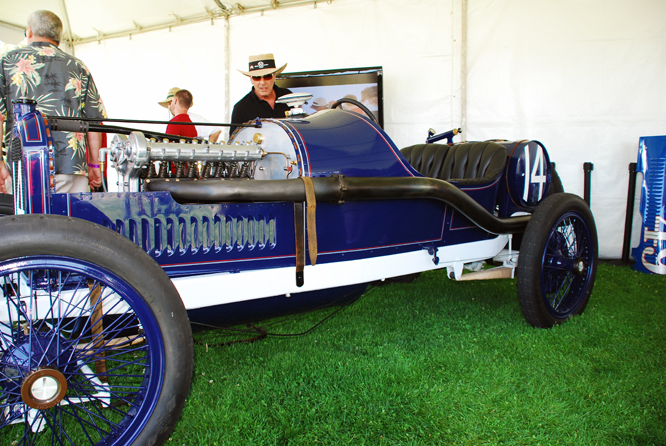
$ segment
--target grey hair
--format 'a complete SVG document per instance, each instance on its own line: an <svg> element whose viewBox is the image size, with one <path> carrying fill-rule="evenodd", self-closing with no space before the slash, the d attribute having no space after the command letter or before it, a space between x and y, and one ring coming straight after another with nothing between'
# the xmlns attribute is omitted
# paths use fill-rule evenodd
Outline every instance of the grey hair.
<svg viewBox="0 0 666 446"><path fill-rule="evenodd" d="M32 31L34 35L52 40L58 44L60 44L63 27L61 19L53 12L46 10L39 10L30 14L28 18L27 25Z"/></svg>

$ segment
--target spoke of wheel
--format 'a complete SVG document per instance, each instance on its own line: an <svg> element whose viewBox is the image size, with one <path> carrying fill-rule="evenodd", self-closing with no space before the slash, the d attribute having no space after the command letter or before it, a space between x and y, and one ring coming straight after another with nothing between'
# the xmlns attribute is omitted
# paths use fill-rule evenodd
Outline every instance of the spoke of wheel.
<svg viewBox="0 0 666 446"><path fill-rule="evenodd" d="M9 403L0 405L0 409L4 412L5 408L9 409L9 413L14 415L13 417L4 419L0 426L5 426L9 425L13 421L19 419L23 419L25 410L24 405L19 402ZM23 413L19 410L16 414L12 408L18 405L19 409L23 410ZM18 394L13 393L12 395L16 396L18 398Z"/></svg>
<svg viewBox="0 0 666 446"><path fill-rule="evenodd" d="M14 293L14 299L10 296L6 296L8 314L9 316L9 324L7 326L9 333L10 339L7 341L7 334L0 330L0 334L2 338L3 345L8 346L15 344L18 338L17 334L17 330L21 330L21 315L22 313L27 317L23 312L23 308L20 302L20 282L17 282L17 289L13 289ZM22 379L24 376L20 367L18 368L19 360L15 355L16 350L10 348L11 354L11 358L4 358L8 356L7 352L3 353L3 362L17 369L21 374ZM12 318L12 306L16 311L17 318L14 322ZM29 353L24 349L20 349L25 354ZM20 277L16 280L20 281ZM14 329L14 325L16 325L16 329ZM13 361L7 361L10 359Z"/></svg>
<svg viewBox="0 0 666 446"><path fill-rule="evenodd" d="M94 429L103 439L105 435L110 434L113 428L120 429L120 425L111 421L108 417L104 416L103 411L113 411L125 417L128 413L110 405L104 406L102 410L103 401L93 395L86 394L83 396L75 386L73 389L78 398L91 400L86 402L73 402L68 397L69 406L61 406L62 410L77 420L85 431L83 424L87 425ZM76 410L83 412L89 420L88 422L75 412ZM102 422L107 426L107 430L98 425L98 422ZM66 408L73 409L70 411Z"/></svg>
<svg viewBox="0 0 666 446"><path fill-rule="evenodd" d="M91 320L95 319L90 311L86 313L91 313L91 317L86 320L76 343L81 345L83 344L86 346L85 349L94 342L94 337L91 341L79 342L83 337L84 333L88 330L89 324L91 332L93 330ZM103 302L113 294L114 294L113 290L105 286L104 285L104 290L101 291L100 296L98 299L98 302ZM116 307L120 305L120 299L111 306L107 305L105 310L102 314L102 318L111 314ZM105 296L103 291L107 289L107 293ZM115 322L110 326L112 327L118 322ZM107 328L106 333L110 332ZM83 315L80 316L82 319Z"/></svg>
<svg viewBox="0 0 666 446"><path fill-rule="evenodd" d="M104 340L103 311L102 301L100 300L101 286L90 283L87 285L91 288L90 301L90 305L93 310L91 317L93 321L91 324L91 331L94 341L93 346L95 349L99 349L105 344ZM106 360L104 359L105 351L101 351L95 355L95 370L98 375L101 382L108 383L108 379L106 375L107 369Z"/></svg>
<svg viewBox="0 0 666 446"><path fill-rule="evenodd" d="M88 389L81 387L74 387L73 391L76 391L77 395L79 390L87 395L85 398L91 401L89 403L96 403L104 406L104 410L115 412L123 416L127 416L127 411L124 411L118 408L119 403L112 404L108 403L101 398L93 394L90 394ZM126 392L126 395L122 395L115 391L109 389L109 399L117 400L123 404L125 404L129 407L133 407L138 409L140 405L135 404L127 398L139 396L139 392ZM75 402L71 404L73 405L79 406L84 403ZM70 401L69 397L67 401Z"/></svg>
<svg viewBox="0 0 666 446"><path fill-rule="evenodd" d="M561 265L554 263L559 259L563 257L555 253L547 253L545 258L544 265L544 269L548 270L563 271L568 271L569 269L563 261Z"/></svg>
<svg viewBox="0 0 666 446"><path fill-rule="evenodd" d="M145 357L135 361L128 361L116 360L119 364L119 365L108 370L109 376L118 376L137 377L141 377L144 375L124 375L126 374L120 375L114 375L113 372L121 369L131 365L136 365L145 367L148 366L148 360L149 356L147 354Z"/></svg>
<svg viewBox="0 0 666 446"><path fill-rule="evenodd" d="M70 281L70 277L72 277L72 273L68 271L64 278L63 275L63 271L58 271L58 281L59 287L56 294L58 298L57 302L58 310L58 314L53 314L53 318L58 322L53 327L54 331L58 332L66 328L61 324L65 323L66 319L70 317L70 312L82 307L82 303L86 300L87 296L83 296L74 306L75 299L63 299L61 298L64 286ZM80 279L76 286L71 292L73 297L76 296L81 288L81 279ZM63 308L63 303L65 304L64 309ZM53 312L53 305L51 309Z"/></svg>
<svg viewBox="0 0 666 446"><path fill-rule="evenodd" d="M82 348L77 350L75 355L71 358L70 363L81 361L84 363L90 362L90 358L99 356L103 352L107 360L112 360L120 364L116 367L106 371L108 376L112 371L116 370L120 367L131 365L141 365L146 366L149 356L146 349L147 345L129 349L123 348L117 348L115 352L113 346L109 346L111 339L97 348L93 349ZM123 355L142 351L144 355L131 361L121 359ZM130 344L138 339L143 337L143 335L137 335L134 339L126 341ZM121 327L118 332L123 329L129 327ZM112 336L107 333L108 337Z"/></svg>
<svg viewBox="0 0 666 446"><path fill-rule="evenodd" d="M133 315L121 315L113 322L106 327L103 327L95 322L90 324L90 328L91 332L97 330L90 341L84 341L82 340L88 328L89 321L93 320L97 321L108 315L118 304L118 302L106 310L106 313L93 315L86 320L78 338L71 338L72 345L76 345L80 346L72 357L66 359L68 364L84 359L88 356L93 355L100 357L104 355L115 335L125 329L130 329L134 327L130 324L136 320ZM97 306L92 307L97 309L102 307L103 298L97 297ZM109 292L108 296L112 295Z"/></svg>
<svg viewBox="0 0 666 446"><path fill-rule="evenodd" d="M562 280L556 292L554 298L560 297L557 303L555 298L551 303L551 307L555 310L557 310L562 301L567 295L573 282L573 274L570 270L565 277L563 281ZM566 289L562 293L562 289L564 286L566 282Z"/></svg>
<svg viewBox="0 0 666 446"><path fill-rule="evenodd" d="M58 444L64 446L65 444L62 440L62 434L66 437L70 445L74 445L73 441L62 427L62 418L59 410L53 411L40 411L46 425L50 428L51 432L52 444L55 437L58 441L57 445ZM56 437L56 434L61 434Z"/></svg>
<svg viewBox="0 0 666 446"><path fill-rule="evenodd" d="M106 359L113 359L119 362L129 364L136 364L141 363L144 359L148 358L148 354L138 359L130 360L125 360L121 357L127 353L136 352L144 352L146 347L145 345L135 346L134 345L145 342L143 335L138 335L132 339L129 338L120 345L112 344L113 340L110 340L103 345L103 349L90 349L77 347L76 357L72 359L75 361L82 361L87 362L91 356L95 356L100 352L106 352Z"/></svg>
<svg viewBox="0 0 666 446"><path fill-rule="evenodd" d="M145 393L146 387L142 384L132 385L129 383L125 385L110 385L104 390L109 392L109 396L129 403L130 402L125 400L126 395L137 395L141 393ZM77 373L75 377L79 378L75 381L71 379L71 386L72 390L76 390L86 394L88 398L98 399L93 394L99 391L99 387L96 383L92 382L91 378L81 373ZM145 375L116 374L109 373L109 378L115 378L119 380L124 379L133 379L142 380Z"/></svg>
<svg viewBox="0 0 666 446"><path fill-rule="evenodd" d="M589 260L586 252L583 251L587 251L588 241L586 232L584 227L581 221L577 221L575 231L577 235L578 233L579 242L577 247L576 256L586 258L584 259Z"/></svg>
<svg viewBox="0 0 666 446"><path fill-rule="evenodd" d="M17 370L21 371L20 367L18 367L19 360L15 355L16 350L12 349L8 351L3 353L2 358L3 356L3 363L10 366L14 366ZM4 344L8 346L13 344L14 338L12 336L9 342L6 340L6 336L4 333L0 332L2 335L2 340ZM24 378L23 374L21 374L21 378ZM7 379L11 379L9 377L5 376ZM12 329L11 333L13 334L14 332ZM7 354L11 351L11 355ZM28 353L25 350L24 353Z"/></svg>
<svg viewBox="0 0 666 446"><path fill-rule="evenodd" d="M88 395L82 396L74 387L72 389L79 399L92 399L93 401L80 403L72 402L70 398L66 400L71 404L58 406L59 410L70 417L78 423L82 430L92 443L94 443L90 436L86 427L95 431L102 439L111 432L110 427L108 431L99 426L98 422L102 421L108 426L112 426L118 428L117 424L113 423L106 417L102 414L102 410L95 399ZM81 411L87 419L76 412ZM89 407L96 410L88 409Z"/></svg>
<svg viewBox="0 0 666 446"><path fill-rule="evenodd" d="M114 336L126 329L137 328L139 327L138 322L132 313L127 313L120 315L111 323L104 330L107 340L107 341L99 345L94 344L94 338L90 341L86 341L79 344L79 350L85 351L88 355L98 351L102 348L109 347L109 343L113 340ZM144 336L142 335L137 335L137 338ZM131 325L132 323L136 323L136 325Z"/></svg>
<svg viewBox="0 0 666 446"><path fill-rule="evenodd" d="M567 241L568 237L561 226L556 232L560 233L562 237L554 237L556 247L553 249L550 244L553 238L550 239L547 246L547 252L544 263L544 278L547 290L556 290L547 294L549 304L552 309L556 311L564 298L566 296L573 281L571 267L566 264L572 261L568 257L564 257L558 252L569 253L567 246L562 246L569 243ZM566 288L562 294L562 291L566 283Z"/></svg>
<svg viewBox="0 0 666 446"><path fill-rule="evenodd" d="M91 393L87 388L80 386L72 386L72 390L77 394L80 399L80 394L86 394L85 399L90 400L90 404L96 403L101 406L104 405L104 410L113 411L123 416L127 415L128 411L124 411L111 404L107 404L103 399ZM108 389L110 399L115 399L121 401L128 406L138 408L139 406L126 399L128 398L126 397L139 395L139 392L127 392L126 396L119 393L111 388L112 389ZM68 398L72 406L78 407L83 410L82 403L77 402L73 402ZM100 413L99 417L103 417ZM106 417L104 417L105 421Z"/></svg>
<svg viewBox="0 0 666 446"><path fill-rule="evenodd" d="M31 270L30 273L31 280L30 295L35 297L30 299L31 307L35 305L34 311L30 311L31 315L30 324L30 337L31 353L35 351L32 348L32 343L34 339L35 333L39 333L44 326L44 318L38 326L33 326L34 318L39 318L36 307L37 303L37 286L35 282L37 274L39 270ZM47 354L55 342L56 351L60 352L62 339L58 331L48 330L51 334L46 346L42 346L42 356L34 361L38 364L47 365L51 365L54 363L46 361ZM48 317L49 313L54 318L54 303L51 291L51 287L49 285L49 299L50 305L44 317ZM48 285L52 283L50 270L44 270L44 277ZM65 318L60 317L56 326L60 326L60 322ZM59 355L51 361L57 362Z"/></svg>

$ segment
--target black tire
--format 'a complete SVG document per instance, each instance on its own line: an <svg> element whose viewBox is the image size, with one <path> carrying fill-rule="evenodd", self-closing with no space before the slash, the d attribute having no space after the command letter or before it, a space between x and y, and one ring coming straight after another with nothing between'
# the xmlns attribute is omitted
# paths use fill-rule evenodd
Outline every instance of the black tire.
<svg viewBox="0 0 666 446"><path fill-rule="evenodd" d="M192 337L186 311L177 291L168 277L156 262L131 241L108 229L86 221L61 216L21 215L0 219L0 355L0 436L16 440L18 444L52 444L161 445L167 440L182 410L191 383L193 354ZM30 377L39 373L58 383L66 382L50 401L36 397L42 394L25 385ZM28 410L40 420L44 432L38 432ZM32 306L37 310L25 311Z"/></svg>
<svg viewBox="0 0 666 446"><path fill-rule="evenodd" d="M565 193L561 179L553 165L551 169L551 180L549 190L547 195L549 196L556 193Z"/></svg>
<svg viewBox="0 0 666 446"><path fill-rule="evenodd" d="M554 164L551 169L551 180L548 192L547 193L547 197L557 193L564 193L565 191L561 180L556 170ZM517 233L519 234L514 234L512 242L512 249L520 251L524 234L525 233Z"/></svg>
<svg viewBox="0 0 666 446"><path fill-rule="evenodd" d="M558 193L546 198L537 208L530 219L523 238L517 269L517 284L520 306L527 321L535 327L548 328L584 311L593 288L598 260L598 247L596 226L591 212L586 202L574 194Z"/></svg>

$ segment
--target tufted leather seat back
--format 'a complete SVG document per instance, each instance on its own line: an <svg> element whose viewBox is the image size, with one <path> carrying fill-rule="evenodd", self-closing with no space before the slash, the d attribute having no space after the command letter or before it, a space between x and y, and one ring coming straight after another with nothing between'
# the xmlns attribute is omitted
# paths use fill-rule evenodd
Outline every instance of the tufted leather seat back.
<svg viewBox="0 0 666 446"><path fill-rule="evenodd" d="M416 170L424 176L450 181L454 181L462 185L480 184L489 182L497 178L502 172L507 160L507 149L496 142L468 142L460 144L449 145L441 144L418 144L401 149L402 154Z"/></svg>

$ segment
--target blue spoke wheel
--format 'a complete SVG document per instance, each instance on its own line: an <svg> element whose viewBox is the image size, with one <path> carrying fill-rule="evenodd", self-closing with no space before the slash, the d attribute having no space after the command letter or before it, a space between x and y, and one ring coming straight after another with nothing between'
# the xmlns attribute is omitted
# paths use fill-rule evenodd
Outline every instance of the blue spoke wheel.
<svg viewBox="0 0 666 446"><path fill-rule="evenodd" d="M518 294L521 308L528 322L535 327L548 328L584 311L593 288L598 260L598 245L596 228L592 214L587 204L580 197L570 194L560 193L548 197L539 205L533 214L523 236L519 258L517 274Z"/></svg>
<svg viewBox="0 0 666 446"><path fill-rule="evenodd" d="M0 330L0 443L23 445L117 445L162 444L169 436L181 411L189 389L192 370L192 340L186 312L175 288L162 269L136 245L112 231L89 222L60 216L27 215L0 218Z"/></svg>

